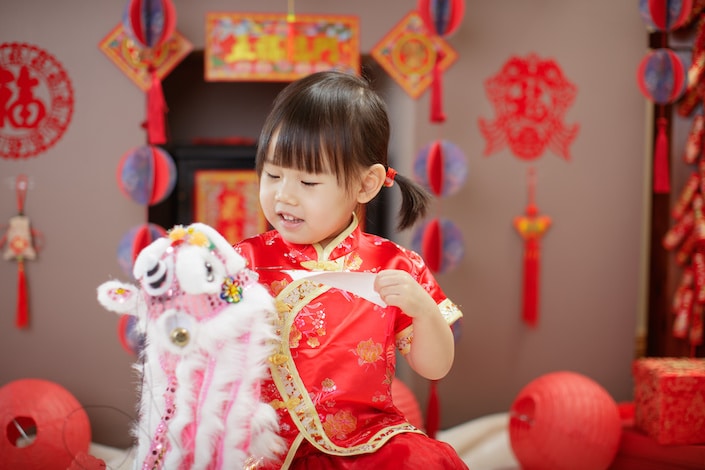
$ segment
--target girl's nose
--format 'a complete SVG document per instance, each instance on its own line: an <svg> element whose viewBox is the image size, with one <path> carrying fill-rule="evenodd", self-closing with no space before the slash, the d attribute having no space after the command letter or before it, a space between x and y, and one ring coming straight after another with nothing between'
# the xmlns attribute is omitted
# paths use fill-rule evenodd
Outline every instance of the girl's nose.
<svg viewBox="0 0 705 470"><path fill-rule="evenodd" d="M287 182L283 182L278 188L275 194L275 201L290 204L296 204L296 199L294 193Z"/></svg>

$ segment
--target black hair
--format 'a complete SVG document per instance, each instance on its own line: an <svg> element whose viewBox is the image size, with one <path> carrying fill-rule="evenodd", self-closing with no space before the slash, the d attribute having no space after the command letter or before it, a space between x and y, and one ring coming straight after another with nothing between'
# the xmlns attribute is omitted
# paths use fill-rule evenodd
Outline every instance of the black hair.
<svg viewBox="0 0 705 470"><path fill-rule="evenodd" d="M388 150L390 127L385 103L373 89L369 81L357 75L339 71L325 71L311 74L289 84L277 95L260 135L256 158L256 171L260 176L273 140L275 146L270 163L315 174L329 172L335 175L340 183L349 188L360 170L380 163L388 170ZM409 227L425 215L430 196L424 188L410 179L397 174L394 180L400 188L402 195L402 204L397 227L400 231Z"/></svg>

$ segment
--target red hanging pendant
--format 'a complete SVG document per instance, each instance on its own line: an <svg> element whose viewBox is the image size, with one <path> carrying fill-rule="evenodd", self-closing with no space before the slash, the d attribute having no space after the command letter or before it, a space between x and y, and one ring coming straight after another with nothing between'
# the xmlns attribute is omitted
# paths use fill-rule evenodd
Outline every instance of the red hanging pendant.
<svg viewBox="0 0 705 470"><path fill-rule="evenodd" d="M540 269L540 240L551 224L550 217L538 215L538 209L534 203L535 176L533 168L529 168L529 202L524 216L515 217L514 226L525 241L524 250L522 301L522 320L531 327L537 326L539 317Z"/></svg>
<svg viewBox="0 0 705 470"><path fill-rule="evenodd" d="M15 323L18 328L27 328L29 321L28 292L25 265L25 260L32 260L36 258L36 252L32 237L32 232L29 220L24 214L24 202L29 183L27 175L18 175L15 181L17 196L18 215L12 217L9 222L9 228L7 232L0 240L0 246L6 245L6 249L3 255L4 259L17 261L18 267L17 305Z"/></svg>

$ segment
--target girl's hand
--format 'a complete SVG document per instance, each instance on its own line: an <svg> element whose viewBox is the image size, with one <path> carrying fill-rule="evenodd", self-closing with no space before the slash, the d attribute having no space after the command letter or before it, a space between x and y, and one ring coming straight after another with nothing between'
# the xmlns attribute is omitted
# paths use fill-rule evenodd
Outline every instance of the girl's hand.
<svg viewBox="0 0 705 470"><path fill-rule="evenodd" d="M454 355L454 342L451 330L442 315L437 304L431 296L408 272L399 270L383 270L375 277L374 288L386 304L400 308L407 315L412 317L413 331L413 338L406 358L413 370L428 379L434 380L439 379L446 375L452 366Z"/></svg>
<svg viewBox="0 0 705 470"><path fill-rule="evenodd" d="M413 318L420 318L424 316L438 313L438 308L436 303L431 296L408 272L400 270L385 270L378 273L375 279L374 288L384 302L388 305L400 308L404 313Z"/></svg>

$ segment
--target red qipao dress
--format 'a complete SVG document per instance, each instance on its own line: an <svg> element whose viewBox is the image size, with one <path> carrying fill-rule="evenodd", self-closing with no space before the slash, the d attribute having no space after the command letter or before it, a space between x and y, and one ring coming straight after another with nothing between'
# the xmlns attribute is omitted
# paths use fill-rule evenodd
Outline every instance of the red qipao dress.
<svg viewBox="0 0 705 470"><path fill-rule="evenodd" d="M395 306L383 307L350 292L322 284L306 278L294 280L286 270L378 272L385 269L406 270L433 296L449 324L460 318L462 313L444 294L421 258L417 254L381 237L362 233L355 218L348 228L324 249L319 245L299 245L286 243L277 232L271 231L242 241L236 247L259 275L259 279L274 295L279 314L277 333L281 339L278 352L270 358L271 378L263 385L263 398L277 410L280 421L280 433L286 440L288 452L274 468L292 469L369 468L442 469L467 468L449 445L429 438L420 430L410 424L392 402L391 385L395 372L395 353L397 349L406 354L413 339L412 319Z"/></svg>

